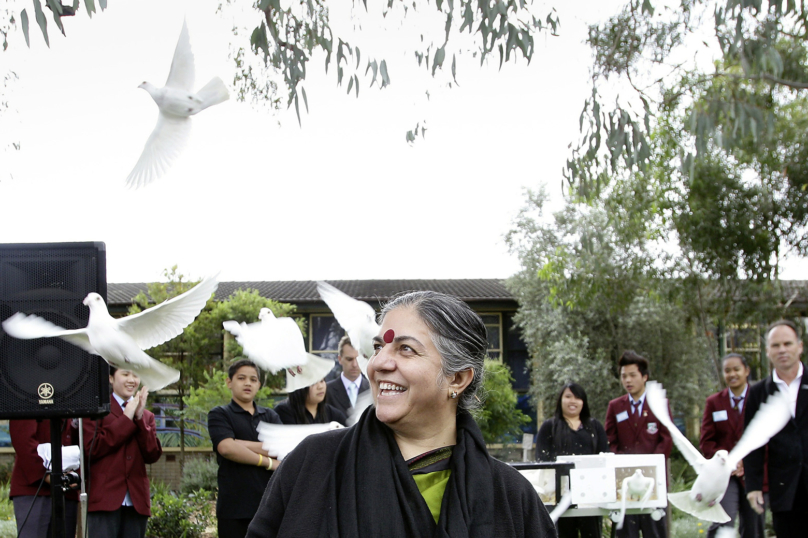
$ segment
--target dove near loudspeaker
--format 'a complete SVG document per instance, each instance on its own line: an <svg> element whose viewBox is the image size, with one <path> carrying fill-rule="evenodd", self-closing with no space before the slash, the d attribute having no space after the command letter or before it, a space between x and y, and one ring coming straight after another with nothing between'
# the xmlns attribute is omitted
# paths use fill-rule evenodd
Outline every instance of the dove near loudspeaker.
<svg viewBox="0 0 808 538"><path fill-rule="evenodd" d="M78 417L99 417L108 413L110 404L109 367L103 359L59 338L17 339L5 333L0 324L0 419ZM17 312L37 315L65 329L85 328L89 319L89 308L82 303L88 293L95 292L107 299L105 244L101 242L77 243L0 244L0 323Z"/></svg>

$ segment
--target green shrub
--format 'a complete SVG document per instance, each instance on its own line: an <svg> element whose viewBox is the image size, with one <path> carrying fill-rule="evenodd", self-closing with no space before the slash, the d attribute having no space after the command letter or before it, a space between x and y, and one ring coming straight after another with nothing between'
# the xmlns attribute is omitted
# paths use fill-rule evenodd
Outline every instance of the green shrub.
<svg viewBox="0 0 808 538"><path fill-rule="evenodd" d="M0 484L5 484L7 489L11 478L13 467L13 460L12 460L0 466Z"/></svg>
<svg viewBox="0 0 808 538"><path fill-rule="evenodd" d="M9 498L10 483L7 481L0 483L0 538L15 538L17 534L16 522L12 502Z"/></svg>
<svg viewBox="0 0 808 538"><path fill-rule="evenodd" d="M486 359L482 392L484 396L483 406L475 411L473 415L482 432L485 442L490 443L500 442L503 438L514 437L520 443L522 433L520 427L530 421L529 417L516 408L517 400L516 394L512 387L513 380L510 368L502 362Z"/></svg>
<svg viewBox="0 0 808 538"><path fill-rule="evenodd" d="M209 502L210 494L206 492L180 495L169 492L160 491L152 495L152 515L148 521L146 536L150 538L200 538L211 521L211 506Z"/></svg>
<svg viewBox="0 0 808 538"><path fill-rule="evenodd" d="M202 458L189 458L184 465L180 488L183 493L188 493L200 490L206 490L212 492L216 492L218 488L217 478L218 466L214 456Z"/></svg>

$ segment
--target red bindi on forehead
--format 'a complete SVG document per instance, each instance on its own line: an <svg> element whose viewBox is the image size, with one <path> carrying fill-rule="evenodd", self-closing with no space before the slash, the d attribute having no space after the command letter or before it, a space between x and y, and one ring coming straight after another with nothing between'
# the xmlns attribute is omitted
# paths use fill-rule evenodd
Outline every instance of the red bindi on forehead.
<svg viewBox="0 0 808 538"><path fill-rule="evenodd" d="M395 337L395 333L393 329L390 329L384 333L383 338L384 342L390 344L388 343L392 343Z"/></svg>

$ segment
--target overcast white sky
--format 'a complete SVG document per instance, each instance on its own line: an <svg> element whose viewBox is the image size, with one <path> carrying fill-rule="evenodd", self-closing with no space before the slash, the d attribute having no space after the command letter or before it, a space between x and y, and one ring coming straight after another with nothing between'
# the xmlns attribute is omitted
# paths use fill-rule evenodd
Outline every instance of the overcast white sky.
<svg viewBox="0 0 808 538"><path fill-rule="evenodd" d="M479 67L479 61L460 61L457 87L450 90L435 88L427 102L406 38L393 21L362 36L363 57L375 50L389 61L392 85L381 92L362 79L359 99L345 96L332 71L325 75L320 57L312 61L306 86L310 109L300 128L292 110L277 114L231 99L196 116L190 145L168 174L145 189L130 192L123 185L156 121L157 107L138 84L146 79L162 87L185 14L196 59L197 88L217 74L231 87L234 69L227 57L230 40L247 44L247 36L231 37L232 15L216 14L216 0L109 0L108 9L89 19L84 11L66 21L67 39L50 23L51 48L47 49L37 26L31 28L31 48L26 48L21 31L11 35L9 51L0 54L0 69L13 68L20 77L7 94L13 110L1 118L0 141L19 140L21 152L0 151L1 242L105 241L110 282L152 281L174 263L186 274L201 276L221 270L221 280L383 279L390 278L505 278L518 270L518 260L508 254L503 238L523 201L523 188L546 184L560 205L561 170L568 155L567 144L577 139L578 117L588 92L589 49L583 44L587 25L614 12L615 1L553 2L561 19L560 37L538 36L534 62ZM426 139L408 147L404 133L422 119L429 121Z"/></svg>

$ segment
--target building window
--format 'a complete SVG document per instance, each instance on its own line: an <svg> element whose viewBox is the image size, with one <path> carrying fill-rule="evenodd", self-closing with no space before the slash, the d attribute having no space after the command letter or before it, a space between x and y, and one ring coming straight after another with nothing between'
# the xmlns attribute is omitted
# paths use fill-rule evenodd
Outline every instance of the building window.
<svg viewBox="0 0 808 538"><path fill-rule="evenodd" d="M310 319L309 344L308 346L311 353L316 355L330 358L336 360L338 353L338 348L339 341L345 333L333 315L327 314L311 314Z"/></svg>
<svg viewBox="0 0 808 538"><path fill-rule="evenodd" d="M502 339L502 318L500 313L489 313L487 314L480 314L487 330L488 346L488 354L491 359L502 361L502 349L501 345Z"/></svg>

